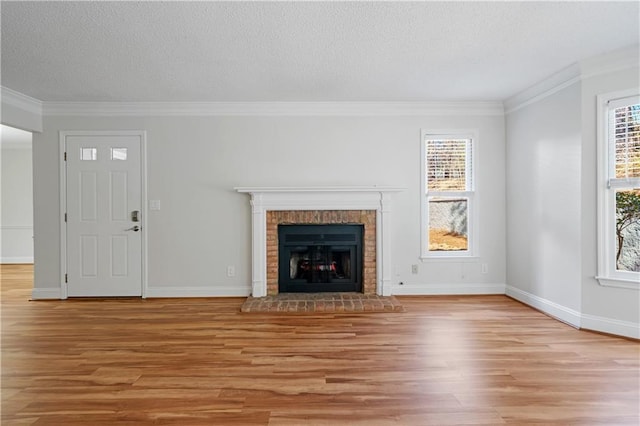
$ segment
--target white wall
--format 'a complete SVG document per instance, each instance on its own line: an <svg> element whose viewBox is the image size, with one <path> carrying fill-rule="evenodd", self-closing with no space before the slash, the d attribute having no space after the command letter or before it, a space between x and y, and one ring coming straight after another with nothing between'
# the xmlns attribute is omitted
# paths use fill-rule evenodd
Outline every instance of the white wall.
<svg viewBox="0 0 640 426"><path fill-rule="evenodd" d="M507 151L507 294L513 297L578 327L636 338L640 338L640 291L636 289L602 287L594 278L597 272L597 213L596 95L640 87L637 47L591 59L561 72L507 101L506 129Z"/></svg>
<svg viewBox="0 0 640 426"><path fill-rule="evenodd" d="M596 214L597 210L596 187L596 143L597 95L635 87L640 94L640 70L638 67L584 78L582 85L582 120L583 124L582 145L583 158L582 189L582 233L583 237L582 278L582 311L585 318L583 322L584 327L612 333L620 334L625 330L631 332L635 323L635 337L640 339L640 291L635 289L603 287L593 278L597 275Z"/></svg>
<svg viewBox="0 0 640 426"><path fill-rule="evenodd" d="M34 135L36 261L34 295L53 295L60 286L59 233L58 134L59 130L146 130L148 142L148 199L161 201L161 211L149 211L148 234L149 288L168 288L185 296L197 289L200 294L248 294L250 286L250 208L248 196L234 191L235 186L260 186L385 185L407 187L406 191L396 196L392 221L394 282L402 282L418 294L431 285L448 285L454 293L472 285L472 291L482 291L483 287L505 289L504 119L502 115L476 115L452 114L447 116L403 117L392 116L296 117L45 117L43 134ZM420 263L420 128L477 129L480 141L479 200L482 233L479 262L464 264L458 262ZM226 265L235 265L236 277L226 277ZM489 274L480 274L480 263L489 263ZM411 264L419 264L419 274L411 275Z"/></svg>
<svg viewBox="0 0 640 426"><path fill-rule="evenodd" d="M581 179L581 86L579 81L554 94L509 113L506 120L507 158L507 272L508 294L534 305L541 301L558 309L555 316L578 326L581 303Z"/></svg>
<svg viewBox="0 0 640 426"><path fill-rule="evenodd" d="M33 263L33 201L32 178L32 156L31 143L21 147L10 147L2 146L1 157L1 195L2 193L0 230L1 232L0 263Z"/></svg>

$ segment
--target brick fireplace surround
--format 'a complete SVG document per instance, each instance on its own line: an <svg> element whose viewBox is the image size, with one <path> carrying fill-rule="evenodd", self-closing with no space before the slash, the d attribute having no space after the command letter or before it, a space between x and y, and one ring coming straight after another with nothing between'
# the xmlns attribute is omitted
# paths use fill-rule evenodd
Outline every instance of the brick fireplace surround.
<svg viewBox="0 0 640 426"><path fill-rule="evenodd" d="M391 296L391 263L390 242L391 194L404 190L403 188L373 187L308 187L302 188L280 187L237 187L235 191L251 194L252 220L252 294L254 298L274 295L278 293L278 253L277 228L278 224L333 224L347 223L364 225L364 258L363 293L367 295Z"/></svg>
<svg viewBox="0 0 640 426"><path fill-rule="evenodd" d="M376 210L301 210L299 211L267 211L266 216L267 223L266 227L267 273L267 295L278 295L278 224L364 224L363 250L364 254L363 275L363 294L376 294Z"/></svg>

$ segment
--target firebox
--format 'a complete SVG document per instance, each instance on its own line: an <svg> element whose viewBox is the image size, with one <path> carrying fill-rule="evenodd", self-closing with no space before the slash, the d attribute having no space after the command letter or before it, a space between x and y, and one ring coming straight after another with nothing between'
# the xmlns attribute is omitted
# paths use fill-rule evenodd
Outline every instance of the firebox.
<svg viewBox="0 0 640 426"><path fill-rule="evenodd" d="M297 224L295 225L278 225L279 254L278 259L278 280L279 292L362 292L363 236L363 225L353 224L311 225Z"/></svg>

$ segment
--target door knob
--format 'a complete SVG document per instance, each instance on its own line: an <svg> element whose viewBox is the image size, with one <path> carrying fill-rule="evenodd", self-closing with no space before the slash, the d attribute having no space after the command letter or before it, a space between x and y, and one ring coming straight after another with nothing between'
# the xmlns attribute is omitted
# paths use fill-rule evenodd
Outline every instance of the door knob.
<svg viewBox="0 0 640 426"><path fill-rule="evenodd" d="M140 229L140 227L136 225L130 228L124 230L126 231L131 231L138 232Z"/></svg>

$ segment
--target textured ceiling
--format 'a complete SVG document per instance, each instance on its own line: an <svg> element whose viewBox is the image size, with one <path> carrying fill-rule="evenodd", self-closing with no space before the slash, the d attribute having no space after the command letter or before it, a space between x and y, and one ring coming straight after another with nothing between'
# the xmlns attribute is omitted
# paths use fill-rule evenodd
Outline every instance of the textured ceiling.
<svg viewBox="0 0 640 426"><path fill-rule="evenodd" d="M578 61L639 42L640 2L173 2L2 2L1 7L1 82L3 86L44 101L380 101L501 100Z"/></svg>

